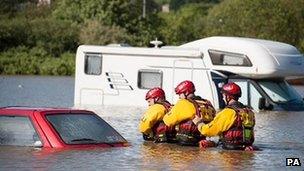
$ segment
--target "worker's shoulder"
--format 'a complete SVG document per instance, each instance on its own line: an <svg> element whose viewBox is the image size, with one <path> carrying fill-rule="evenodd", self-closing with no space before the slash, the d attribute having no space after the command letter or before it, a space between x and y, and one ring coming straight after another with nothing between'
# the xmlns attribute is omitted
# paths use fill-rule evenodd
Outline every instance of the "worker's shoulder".
<svg viewBox="0 0 304 171"><path fill-rule="evenodd" d="M158 111L159 110L166 110L165 106L161 104L154 104L150 106L148 110Z"/></svg>
<svg viewBox="0 0 304 171"><path fill-rule="evenodd" d="M227 115L225 116L230 115L235 115L236 113L237 112L233 109L229 107L226 107L218 113L217 116L220 115Z"/></svg>

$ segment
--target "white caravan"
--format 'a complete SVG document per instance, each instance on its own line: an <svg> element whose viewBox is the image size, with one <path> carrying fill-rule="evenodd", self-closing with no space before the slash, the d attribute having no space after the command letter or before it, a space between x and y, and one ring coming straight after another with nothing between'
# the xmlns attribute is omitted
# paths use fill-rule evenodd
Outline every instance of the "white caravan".
<svg viewBox="0 0 304 171"><path fill-rule="evenodd" d="M284 80L290 76L304 77L304 56L294 47L284 43L256 39L233 37L211 37L195 41L176 47L148 48L99 46L83 45L78 47L76 58L75 89L74 102L75 106L89 105L100 106L106 105L129 106L146 106L145 95L148 89L155 87L161 87L165 90L167 98L170 102L175 103L178 97L174 92L175 85L184 80L192 80L196 87L196 95L206 99L210 100L217 109L224 107L224 103L220 93L220 88L223 83L232 81L237 83L242 89L242 96L240 101L256 110L304 110L304 105L302 97Z"/></svg>

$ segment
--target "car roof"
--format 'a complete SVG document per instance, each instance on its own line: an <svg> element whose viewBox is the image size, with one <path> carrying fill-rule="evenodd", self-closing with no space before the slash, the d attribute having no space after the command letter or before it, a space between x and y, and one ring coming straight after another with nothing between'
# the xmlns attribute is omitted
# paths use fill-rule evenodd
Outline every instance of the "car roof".
<svg viewBox="0 0 304 171"><path fill-rule="evenodd" d="M86 113L93 113L93 112L86 110L79 109L67 108L62 108L44 107L36 107L18 106L9 106L5 107L0 107L0 115L3 114L8 114L12 115L15 114L19 114L21 113L25 115L28 115L36 111L41 112L50 112L50 114L53 113L60 112L60 113L64 112L69 113L77 113L81 112Z"/></svg>

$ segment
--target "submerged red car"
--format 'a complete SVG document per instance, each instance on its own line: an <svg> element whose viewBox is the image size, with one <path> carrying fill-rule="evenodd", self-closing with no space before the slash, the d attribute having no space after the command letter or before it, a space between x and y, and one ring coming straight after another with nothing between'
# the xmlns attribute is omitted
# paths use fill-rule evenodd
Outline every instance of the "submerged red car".
<svg viewBox="0 0 304 171"><path fill-rule="evenodd" d="M70 109L44 108L16 107L5 107L0 109L0 145L29 146L47 148L66 148L109 147L119 147L128 146L127 142L119 133L100 117L93 112L85 110Z"/></svg>

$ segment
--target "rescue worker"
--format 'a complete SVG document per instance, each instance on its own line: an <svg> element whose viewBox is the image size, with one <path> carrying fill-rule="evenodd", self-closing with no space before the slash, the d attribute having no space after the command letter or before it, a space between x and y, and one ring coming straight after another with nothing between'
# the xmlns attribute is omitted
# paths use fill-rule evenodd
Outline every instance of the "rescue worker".
<svg viewBox="0 0 304 171"><path fill-rule="evenodd" d="M198 127L201 134L207 137L220 136L220 143L224 149L239 150L253 150L254 135L255 117L253 111L248 107L244 105L237 100L241 97L241 91L240 87L236 84L231 82L224 85L221 92L223 94L223 98L227 106L221 111L217 114L213 121L207 124L203 123L202 118L196 117L193 121Z"/></svg>
<svg viewBox="0 0 304 171"><path fill-rule="evenodd" d="M156 87L151 89L146 93L146 97L145 98L148 103L149 106L147 110L141 120L139 125L139 129L140 131L143 135L143 139L149 141L149 140L157 142L174 142L175 136L175 132L174 127L168 127L164 124L162 120L164 115L170 110L171 106L171 105L165 98L165 92L160 88Z"/></svg>
<svg viewBox="0 0 304 171"><path fill-rule="evenodd" d="M207 123L213 120L215 114L215 110L211 103L207 100L199 98L199 99L194 95L195 89L193 82L186 80L177 85L175 89L176 94L179 95L179 100L172 108L164 117L163 120L166 125L170 127L175 126L176 130L176 139L179 144L184 145L197 146L199 141L205 139L205 137L201 135L196 126L192 121L196 114L202 118L205 123Z"/></svg>

